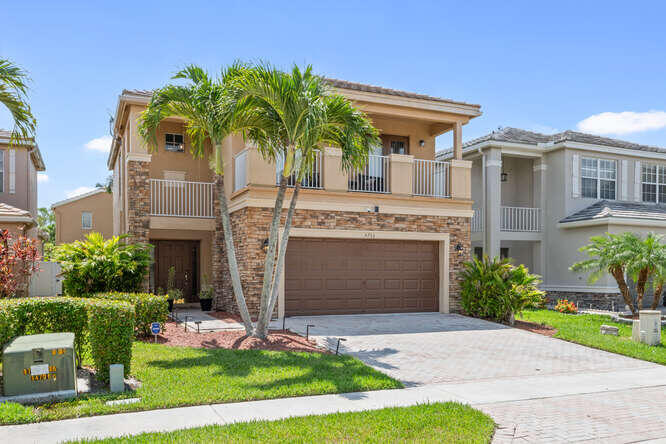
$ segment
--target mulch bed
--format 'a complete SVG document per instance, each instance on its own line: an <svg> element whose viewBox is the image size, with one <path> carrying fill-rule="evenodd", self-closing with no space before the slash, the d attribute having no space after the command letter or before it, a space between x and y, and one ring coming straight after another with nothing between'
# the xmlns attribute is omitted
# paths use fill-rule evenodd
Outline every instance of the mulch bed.
<svg viewBox="0 0 666 444"><path fill-rule="evenodd" d="M521 329L546 336L551 337L557 333L557 329L549 326L526 321L516 320L513 327Z"/></svg>
<svg viewBox="0 0 666 444"><path fill-rule="evenodd" d="M327 353L327 351L297 334L289 331L279 330L271 330L266 340L245 336L245 330L220 331L195 333L197 331L184 331L183 325L168 320L165 327L165 331L157 337L157 343L172 346L177 346L201 348L217 348L247 350L252 349L282 351L297 351ZM153 337L141 339L145 342L155 342Z"/></svg>

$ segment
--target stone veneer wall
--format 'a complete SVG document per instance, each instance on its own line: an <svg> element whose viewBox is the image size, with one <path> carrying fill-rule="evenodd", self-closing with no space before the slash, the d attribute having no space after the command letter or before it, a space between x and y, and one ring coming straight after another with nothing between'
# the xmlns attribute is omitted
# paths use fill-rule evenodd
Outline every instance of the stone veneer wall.
<svg viewBox="0 0 666 444"><path fill-rule="evenodd" d="M389 214L379 213L366 213L335 211L296 210L292 226L302 228L331 229L348 229L386 231L450 233L450 243L449 262L450 268L449 287L450 311L460 312L459 283L458 276L462 269L462 263L471 257L470 218ZM258 313L265 255L262 249L262 241L268 237L268 229L273 209L248 207L234 212L231 216L238 261L247 305L252 314ZM222 254L214 253L213 264L215 279L215 306L219 309L237 313L237 309L231 286L227 261L221 248L213 248ZM215 236L219 243L222 243L220 223ZM464 248L460 255L454 248L459 242Z"/></svg>
<svg viewBox="0 0 666 444"><path fill-rule="evenodd" d="M128 190L131 190L131 197L128 198L128 208L127 215L128 231L131 241L136 242L149 242L150 204L150 194L149 171L150 163L138 161L127 161L127 170ZM149 285L148 275L143 284L145 290L147 290Z"/></svg>
<svg viewBox="0 0 666 444"><path fill-rule="evenodd" d="M587 309L591 308L601 310L624 311L626 305L622 296L620 293L603 293L581 292L547 291L546 296L547 304L551 305L555 305L559 299L567 299L574 302L579 309Z"/></svg>

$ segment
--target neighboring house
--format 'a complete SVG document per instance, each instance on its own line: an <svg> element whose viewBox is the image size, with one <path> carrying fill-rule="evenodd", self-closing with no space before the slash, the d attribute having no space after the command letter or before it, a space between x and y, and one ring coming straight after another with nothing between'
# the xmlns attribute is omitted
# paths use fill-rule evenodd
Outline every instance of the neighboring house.
<svg viewBox="0 0 666 444"><path fill-rule="evenodd" d="M341 151L326 147L300 195L291 234L277 310L279 315L442 311L459 311L457 274L463 261L470 257L470 219L472 215L470 183L471 163L462 160L462 125L480 114L480 106L417 94L337 80L328 80L332 87L364 109L382 134L382 145L375 148L365 169L347 175L341 169ZM159 147L150 152L137 133L137 119L151 98L151 91L124 91L119 97L114 126L114 140L108 160L108 169L113 170L114 234L129 233L136 241L147 241L154 245L155 262L148 285L153 289L166 288L169 267L176 267L176 285L183 289L186 300L195 302L204 276L214 285L216 308L236 312L225 256L216 184L209 166L210 147L204 159L193 159L181 118L164 122L158 132ZM229 198L236 248L245 294L250 310L257 313L263 273L264 247L277 190L276 183L280 167L263 160L256 149L246 145L238 135L224 140L225 192ZM435 136L452 131L457 154L451 162L435 162Z"/></svg>
<svg viewBox="0 0 666 444"><path fill-rule="evenodd" d="M8 229L13 235L24 235L32 238L39 239L39 233L36 220L37 214L37 202L38 190L37 171L45 171L45 165L38 146L34 143L14 144L11 148L9 144L11 132L0 130L0 229Z"/></svg>
<svg viewBox="0 0 666 444"><path fill-rule="evenodd" d="M56 244L68 243L78 240L83 240L88 233L95 232L101 233L105 239L113 236L113 196L103 188L99 188L92 191L61 201L54 203L51 207L55 214L56 232Z"/></svg>
<svg viewBox="0 0 666 444"><path fill-rule="evenodd" d="M475 202L475 215L472 221L472 246L477 255L512 257L515 262L525 264L533 271L543 276L543 289L547 291L550 299L565 297L579 302L583 307L622 308L624 304L613 278L606 275L594 284L587 283L588 274L572 273L568 267L586 257L577 250L588 243L590 236L631 231L644 234L650 231L666 233L666 149L570 131L548 135L512 128L504 128L464 144L463 158L472 161L472 197ZM446 159L450 154L441 153L437 158Z"/></svg>

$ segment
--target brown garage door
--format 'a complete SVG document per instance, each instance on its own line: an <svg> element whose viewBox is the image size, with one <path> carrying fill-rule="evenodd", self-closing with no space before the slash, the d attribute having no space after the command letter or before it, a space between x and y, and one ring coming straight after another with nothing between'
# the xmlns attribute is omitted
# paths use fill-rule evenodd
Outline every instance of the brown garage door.
<svg viewBox="0 0 666 444"><path fill-rule="evenodd" d="M438 247L436 242L332 239L309 239L292 238L289 242L286 260L285 283L285 315L308 315L370 313L420 312L438 310Z"/></svg>

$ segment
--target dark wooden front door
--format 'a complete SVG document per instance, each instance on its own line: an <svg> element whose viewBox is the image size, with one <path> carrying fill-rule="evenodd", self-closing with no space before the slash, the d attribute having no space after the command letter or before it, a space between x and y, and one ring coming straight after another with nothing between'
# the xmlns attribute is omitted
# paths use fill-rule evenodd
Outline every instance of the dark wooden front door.
<svg viewBox="0 0 666 444"><path fill-rule="evenodd" d="M409 138L403 136L385 135L381 135L382 142L384 155L397 154L409 154Z"/></svg>
<svg viewBox="0 0 666 444"><path fill-rule="evenodd" d="M416 312L437 311L439 290L438 275L439 262L438 243L432 242L389 240L315 239L292 238L289 242L286 258L285 281L285 307L287 315L307 315Z"/></svg>
<svg viewBox="0 0 666 444"><path fill-rule="evenodd" d="M183 295L186 302L194 302L198 301L198 264L199 241L165 240L154 240L150 242L155 246L155 288L163 288L166 292L168 285L168 273L171 266L175 267L175 286L183 291Z"/></svg>

